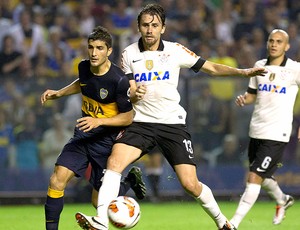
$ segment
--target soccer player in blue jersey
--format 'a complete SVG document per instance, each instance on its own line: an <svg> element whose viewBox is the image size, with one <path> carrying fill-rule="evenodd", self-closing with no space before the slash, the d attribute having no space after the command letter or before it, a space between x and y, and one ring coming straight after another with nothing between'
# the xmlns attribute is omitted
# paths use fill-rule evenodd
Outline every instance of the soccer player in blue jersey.
<svg viewBox="0 0 300 230"><path fill-rule="evenodd" d="M264 74L265 68L239 69L233 68L223 65L213 63L202 58L180 44L162 40L161 36L165 31L165 11L159 4L149 4L142 9L137 18L138 27L141 37L138 42L128 46L122 53L122 68L130 80L131 88L130 92L135 112L134 121L118 138L111 154L99 193L97 213L97 217L91 217L81 213L76 214L77 223L84 229L99 229L104 230L108 229L107 209L109 202L117 196L122 172L127 166L152 149L157 145L166 159L174 169L184 190L196 200L214 221L218 229L234 229L222 213L209 187L199 181L196 172L196 163L194 159L193 145L185 123L186 111L179 103L180 97L177 87L181 68L190 68L196 72L200 70L215 76L254 76L258 74Z"/></svg>
<svg viewBox="0 0 300 230"><path fill-rule="evenodd" d="M278 168L282 166L282 158L285 147L289 141L292 129L293 113L293 109L300 82L300 63L287 58L285 54L290 47L288 34L284 30L276 29L270 33L267 43L268 58L257 61L255 66L263 66L268 70L268 74L264 77L257 76L250 79L247 91L244 95L239 95L236 99L236 104L239 106L255 103L254 109L250 123L250 127L249 131L250 141L248 150L249 166L248 178L245 190L241 198L237 209L231 221L233 225L237 228L241 222L258 198L261 188L265 189L271 197L275 199L277 203L276 210L273 220L274 225L280 224L285 217L286 209L293 205L294 201L292 196L283 193L273 175Z"/></svg>
<svg viewBox="0 0 300 230"><path fill-rule="evenodd" d="M59 220L63 207L64 190L72 177L83 177L90 162L92 169L90 182L93 186L92 199L93 206L97 207L98 191L101 185L101 179L106 168L107 160L112 150L112 146L119 132L126 126L132 123L133 115L132 105L130 101L129 92L130 85L128 79L120 68L110 61L109 57L112 52L112 38L109 32L103 27L96 27L92 33L88 36L87 45L89 59L81 61L78 66L79 72L79 78L65 87L59 90L46 90L41 96L41 103L43 104L48 100L56 99L73 94L81 93L82 97L82 117L77 120L77 124L74 131L74 135L64 147L57 159L52 176L51 175L45 206L46 230L53 230L58 229ZM141 170L137 167L133 167L121 185L119 195L125 195L130 186L140 200L145 196L145 185L142 179Z"/></svg>

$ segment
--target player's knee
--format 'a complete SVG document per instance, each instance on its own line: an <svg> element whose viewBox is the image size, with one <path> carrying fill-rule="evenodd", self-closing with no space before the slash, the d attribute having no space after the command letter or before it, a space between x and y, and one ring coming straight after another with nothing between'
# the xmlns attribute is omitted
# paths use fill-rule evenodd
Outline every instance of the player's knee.
<svg viewBox="0 0 300 230"><path fill-rule="evenodd" d="M108 169L119 172L120 171L122 172L124 168L125 168L129 165L125 163L127 162L121 160L117 157L110 156L112 157L109 157L107 164L107 169Z"/></svg>
<svg viewBox="0 0 300 230"><path fill-rule="evenodd" d="M61 178L55 173L54 172L50 178L50 182L49 185L51 189L57 190L60 191L64 190L67 184L67 180L63 179L65 178Z"/></svg>
<svg viewBox="0 0 300 230"><path fill-rule="evenodd" d="M197 196L198 193L199 195L199 190L201 190L200 186L199 188L199 183L193 180L187 179L183 181L182 182L182 186L187 193L193 196Z"/></svg>

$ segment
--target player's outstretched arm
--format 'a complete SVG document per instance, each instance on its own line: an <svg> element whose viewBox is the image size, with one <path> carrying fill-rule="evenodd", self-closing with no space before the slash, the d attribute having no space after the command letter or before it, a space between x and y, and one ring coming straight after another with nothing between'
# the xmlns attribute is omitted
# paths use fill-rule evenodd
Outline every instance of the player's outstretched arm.
<svg viewBox="0 0 300 230"><path fill-rule="evenodd" d="M42 106L48 100L52 100L65 96L78 93L81 92L79 81L79 79L77 79L70 84L59 90L53 90L47 89L44 93L43 92L41 96L41 100Z"/></svg>
<svg viewBox="0 0 300 230"><path fill-rule="evenodd" d="M220 64L215 63L210 61L205 61L205 62L200 70L211 75L216 76L236 76L251 77L261 75L259 76L264 76L267 72L266 68L260 67L245 69L241 69L235 68L228 66Z"/></svg>

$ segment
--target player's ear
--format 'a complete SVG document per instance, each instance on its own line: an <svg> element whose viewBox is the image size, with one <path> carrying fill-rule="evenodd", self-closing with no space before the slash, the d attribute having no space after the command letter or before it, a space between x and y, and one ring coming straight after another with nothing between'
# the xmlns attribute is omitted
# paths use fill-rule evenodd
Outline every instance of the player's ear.
<svg viewBox="0 0 300 230"><path fill-rule="evenodd" d="M113 48L111 46L108 50L107 55L108 58L111 54L113 50Z"/></svg>
<svg viewBox="0 0 300 230"><path fill-rule="evenodd" d="M288 51L290 48L290 44L287 44L285 47L285 51Z"/></svg>
<svg viewBox="0 0 300 230"><path fill-rule="evenodd" d="M164 25L161 31L161 34L164 34L165 30L165 26Z"/></svg>

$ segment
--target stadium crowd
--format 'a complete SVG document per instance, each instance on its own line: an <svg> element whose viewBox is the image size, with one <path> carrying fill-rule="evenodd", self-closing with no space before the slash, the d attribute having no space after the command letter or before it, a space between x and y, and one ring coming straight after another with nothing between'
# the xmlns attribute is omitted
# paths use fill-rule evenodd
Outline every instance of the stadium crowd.
<svg viewBox="0 0 300 230"><path fill-rule="evenodd" d="M114 35L114 51L111 58L116 63L120 62L120 53L126 46L139 38L136 26L136 17L142 6L152 1L134 0L51 0L1 0L0 5L0 170L11 169L15 171L30 170L42 168L49 171L63 145L70 137L81 106L80 97L75 95L63 100L48 103L43 107L39 101L41 93L48 87L59 88L77 78L77 65L81 59L86 58L86 37L96 25L103 25ZM219 63L241 68L252 67L256 60L265 58L266 52L265 42L269 33L275 28L281 28L287 31L290 37L291 48L287 53L288 57L300 61L300 0L185 0L156 0L166 9L168 16L167 24L169 28L162 37L167 40L179 42L206 59ZM213 167L219 164L242 164L247 157L246 151L248 138L248 127L252 110L251 106L241 109L234 106L234 98L247 88L248 80L216 79L186 71L179 88L185 95L181 102L189 112L188 123L194 139L195 149L200 161ZM284 157L286 164L300 164L300 150L297 146L297 129L300 124L300 100L297 100L294 112L294 131Z"/></svg>

